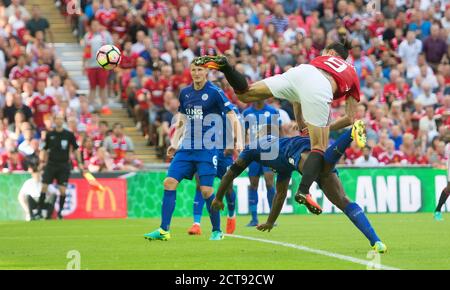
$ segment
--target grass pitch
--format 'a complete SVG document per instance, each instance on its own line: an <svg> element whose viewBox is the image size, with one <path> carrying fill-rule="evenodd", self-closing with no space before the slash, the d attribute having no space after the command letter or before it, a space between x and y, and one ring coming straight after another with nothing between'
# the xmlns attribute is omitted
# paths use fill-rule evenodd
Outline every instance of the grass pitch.
<svg viewBox="0 0 450 290"><path fill-rule="evenodd" d="M70 261L69 251L74 250L79 251L81 269L291 269L367 269L364 265L316 253L306 252L300 249L250 240L228 237L221 241L208 241L211 228L208 217L202 219L203 236L188 236L187 231L193 221L189 218L173 218L171 231L172 239L166 242L145 240L142 235L159 227L160 219L86 220L77 220L22 222L0 222L0 269L65 269ZM388 253L381 256L380 262L384 265L401 269L450 269L450 215L444 215L445 221L438 223L433 220L431 214L386 214L368 216L378 234L388 247ZM244 226L249 220L249 216L238 216L237 228L235 234L250 237L293 244L368 261L369 243L365 238L344 215L301 216L286 215L279 218L278 226L268 233ZM260 215L260 222L267 218ZM224 227L226 221L223 217L222 222Z"/></svg>

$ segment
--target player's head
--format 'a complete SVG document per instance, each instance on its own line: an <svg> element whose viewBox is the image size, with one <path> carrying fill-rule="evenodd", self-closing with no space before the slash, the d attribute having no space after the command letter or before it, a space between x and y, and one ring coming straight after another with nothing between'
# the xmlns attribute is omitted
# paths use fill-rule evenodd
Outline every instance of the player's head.
<svg viewBox="0 0 450 290"><path fill-rule="evenodd" d="M195 57L194 59L191 63L190 68L191 76L193 80L194 83L201 83L207 80L208 70L205 68L194 64L196 59Z"/></svg>
<svg viewBox="0 0 450 290"><path fill-rule="evenodd" d="M338 42L334 42L327 46L323 51L322 55L331 56L338 56L345 60L348 56L349 55L349 51L351 48L351 44L347 41L343 42L345 43Z"/></svg>
<svg viewBox="0 0 450 290"><path fill-rule="evenodd" d="M63 114L61 113L59 113L55 115L54 119L54 123L57 129L58 128L62 128L64 124L65 118Z"/></svg>

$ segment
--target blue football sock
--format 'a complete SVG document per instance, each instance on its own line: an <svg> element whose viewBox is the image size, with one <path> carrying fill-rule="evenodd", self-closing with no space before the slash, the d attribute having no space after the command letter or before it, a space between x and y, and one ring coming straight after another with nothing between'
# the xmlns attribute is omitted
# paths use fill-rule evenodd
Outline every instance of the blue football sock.
<svg viewBox="0 0 450 290"><path fill-rule="evenodd" d="M350 129L346 131L346 132L339 136L339 138L327 149L324 155L325 162L334 165L336 164L345 152L345 151L350 145L353 140L352 139L351 134L352 130Z"/></svg>
<svg viewBox="0 0 450 290"><path fill-rule="evenodd" d="M236 194L233 188L229 194L226 194L227 205L228 211L228 215L229 217L233 217L235 214L236 195Z"/></svg>
<svg viewBox="0 0 450 290"><path fill-rule="evenodd" d="M366 237L370 242L371 246L373 246L376 242L380 240L363 211L359 206L358 204L354 203L349 203L344 210L345 213L354 224Z"/></svg>
<svg viewBox="0 0 450 290"><path fill-rule="evenodd" d="M200 224L201 220L204 203L205 203L201 192L200 190L196 190L196 194L194 198L193 208L194 222Z"/></svg>
<svg viewBox="0 0 450 290"><path fill-rule="evenodd" d="M257 219L257 210L258 198L258 194L257 189L253 189L252 187L249 187L249 209L252 216L252 220L256 221Z"/></svg>
<svg viewBox="0 0 450 290"><path fill-rule="evenodd" d="M212 231L220 231L220 213L219 211L211 210L211 204L215 197L215 194L212 194L209 198L205 199L206 205L207 205L207 209L209 213L212 226Z"/></svg>
<svg viewBox="0 0 450 290"><path fill-rule="evenodd" d="M275 188L273 187L268 187L267 190L267 197L269 205L270 210L272 207L273 197L274 199L275 193Z"/></svg>
<svg viewBox="0 0 450 290"><path fill-rule="evenodd" d="M164 190L164 194L162 204L162 213L161 211L162 217L161 226L160 226L163 230L168 231L170 226L172 216L175 208L176 196L176 190Z"/></svg>

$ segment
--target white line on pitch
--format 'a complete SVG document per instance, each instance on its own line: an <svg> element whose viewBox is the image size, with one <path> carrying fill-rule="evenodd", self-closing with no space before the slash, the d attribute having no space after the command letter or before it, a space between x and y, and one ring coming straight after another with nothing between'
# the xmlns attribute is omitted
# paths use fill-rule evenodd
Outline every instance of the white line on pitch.
<svg viewBox="0 0 450 290"><path fill-rule="evenodd" d="M244 239L266 243L292 248L303 251L325 256L335 258L341 260L363 265L366 266L370 266L378 268L385 270L401 270L398 268L391 267L380 264L375 265L370 261L360 259L349 256L344 255L330 252L322 250L315 249L300 245L270 240L251 237L247 236L237 235L232 235L226 234L226 236L236 238Z"/></svg>

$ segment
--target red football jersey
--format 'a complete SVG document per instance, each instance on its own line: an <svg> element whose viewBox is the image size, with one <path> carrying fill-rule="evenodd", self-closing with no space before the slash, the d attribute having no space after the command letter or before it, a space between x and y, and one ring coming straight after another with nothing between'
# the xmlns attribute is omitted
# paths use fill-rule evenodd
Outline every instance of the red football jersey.
<svg viewBox="0 0 450 290"><path fill-rule="evenodd" d="M43 65L41 65L35 68L33 72L36 83L39 81L46 81L49 76L50 71L51 71L49 66L45 64Z"/></svg>
<svg viewBox="0 0 450 290"><path fill-rule="evenodd" d="M360 98L360 86L359 79L353 66L341 58L332 56L319 56L312 60L310 64L316 67L325 71L331 75L336 82L337 86L337 90L334 94L333 99L338 99L342 97L349 98L347 97L352 97L359 102Z"/></svg>
<svg viewBox="0 0 450 290"><path fill-rule="evenodd" d="M345 155L347 160L351 161L351 163L354 163L355 160L361 156L362 156L362 151L360 150L356 150L352 148L349 148L345 150Z"/></svg>
<svg viewBox="0 0 450 290"><path fill-rule="evenodd" d="M23 79L27 79L32 77L32 72L30 68L31 67L25 66L22 68L21 68L18 66L14 66L11 70L9 75L9 79L12 80Z"/></svg>
<svg viewBox="0 0 450 290"><path fill-rule="evenodd" d="M164 102L164 94L167 89L171 87L169 81L164 78L161 77L158 81L156 81L152 78L151 78L145 83L144 87L150 91L151 93L151 99L152 103L158 106L163 106Z"/></svg>
<svg viewBox="0 0 450 290"><path fill-rule="evenodd" d="M105 27L109 30L111 30L114 21L117 17L117 13L116 9L112 8L110 9L100 9L95 13L95 17L99 22L99 23Z"/></svg>
<svg viewBox="0 0 450 290"><path fill-rule="evenodd" d="M231 48L231 41L234 37L234 31L228 28L220 29L221 28L217 28L213 30L211 37L211 38L215 40L217 48L223 53Z"/></svg>
<svg viewBox="0 0 450 290"><path fill-rule="evenodd" d="M400 151L395 151L391 154L387 153L389 152L384 152L379 155L378 158L379 162L387 165L390 164L397 164L404 160L405 158L404 154Z"/></svg>
<svg viewBox="0 0 450 290"><path fill-rule="evenodd" d="M203 32L205 29L206 28L214 29L217 25L217 21L213 18L211 17L207 19L202 19L198 20L196 24L200 29Z"/></svg>
<svg viewBox="0 0 450 290"><path fill-rule="evenodd" d="M32 100L30 106L34 109L34 113L33 113L35 124L40 128L45 128L45 126L44 121L46 117L52 113L52 109L55 105L55 103L52 97L48 96L42 96L36 95Z"/></svg>
<svg viewBox="0 0 450 290"><path fill-rule="evenodd" d="M137 54L132 54L128 55L124 53L123 52L120 63L120 68L125 69L131 69L136 67L136 64L138 56Z"/></svg>

